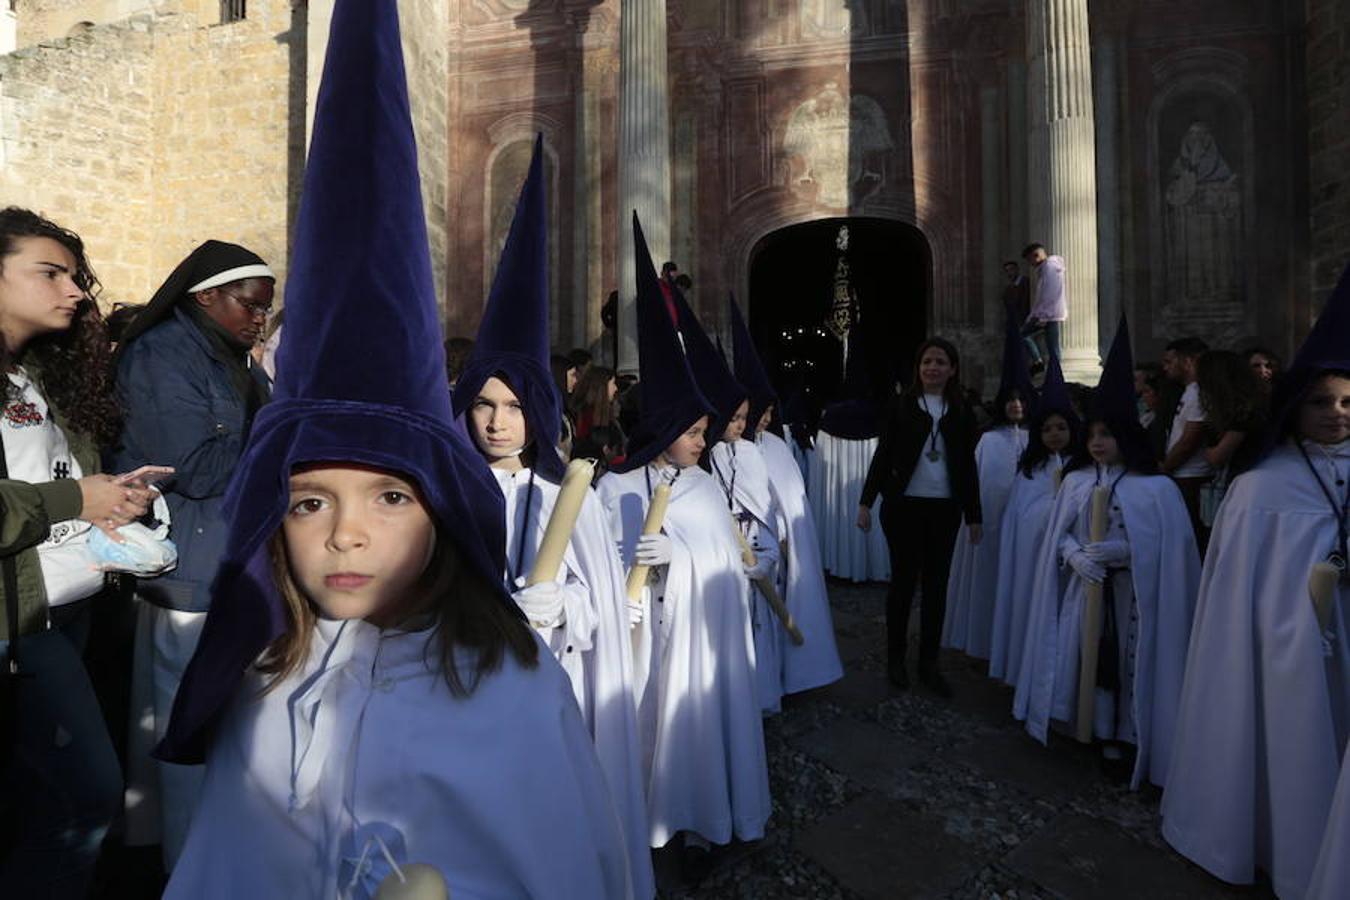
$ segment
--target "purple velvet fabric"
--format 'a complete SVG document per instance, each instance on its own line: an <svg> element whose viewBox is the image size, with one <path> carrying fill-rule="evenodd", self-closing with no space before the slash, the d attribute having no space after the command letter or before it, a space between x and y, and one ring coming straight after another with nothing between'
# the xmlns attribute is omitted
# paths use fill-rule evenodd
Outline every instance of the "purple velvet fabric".
<svg viewBox="0 0 1350 900"><path fill-rule="evenodd" d="M556 484L566 469L556 449L562 418L562 402L549 367L549 291L547 225L548 221L542 166L542 136L536 138L533 156L498 265L474 347L455 388L452 400L455 415L463 416L486 381L493 376L503 377L521 402L535 456L534 469Z"/></svg>
<svg viewBox="0 0 1350 900"><path fill-rule="evenodd" d="M267 542L279 527L289 503L287 481L294 466L315 462L353 462L401 472L419 483L442 534L448 534L470 564L493 584L502 583L505 505L494 478L462 429L453 423L429 254L395 3L370 0L336 0L286 292L286 324L279 352L274 401L260 411L224 502L230 535L202 638L179 689L167 735L155 753L162 759L186 764L203 760L213 731L248 666L286 627L284 607L270 577ZM503 586L501 600L515 610Z"/></svg>

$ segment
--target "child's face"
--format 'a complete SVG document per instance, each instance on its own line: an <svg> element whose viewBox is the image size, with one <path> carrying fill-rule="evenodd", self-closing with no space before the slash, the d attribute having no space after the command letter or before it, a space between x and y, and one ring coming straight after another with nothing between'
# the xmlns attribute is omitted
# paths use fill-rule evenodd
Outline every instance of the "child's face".
<svg viewBox="0 0 1350 900"><path fill-rule="evenodd" d="M1299 409L1298 418L1298 432L1304 439L1326 445L1337 444L1350 438L1350 378L1335 374L1322 376L1308 391Z"/></svg>
<svg viewBox="0 0 1350 900"><path fill-rule="evenodd" d="M667 448L663 455L670 464L682 469L696 465L706 446L705 435L708 424L708 417L704 416L694 423Z"/></svg>
<svg viewBox="0 0 1350 900"><path fill-rule="evenodd" d="M1023 421L1025 414L1025 407L1023 402L1020 397L1014 396L1005 403L1004 413L1007 421L1016 424Z"/></svg>
<svg viewBox="0 0 1350 900"><path fill-rule="evenodd" d="M1071 436L1068 424L1064 417L1059 415L1049 415L1041 426L1040 437L1044 446L1053 453L1060 453L1068 446Z"/></svg>
<svg viewBox="0 0 1350 900"><path fill-rule="evenodd" d="M495 377L489 377L479 392L469 409L469 420L476 445L490 463L497 460L516 456L525 447L528 435L523 410L516 394L506 383Z"/></svg>
<svg viewBox="0 0 1350 900"><path fill-rule="evenodd" d="M1116 464L1122 461L1117 441L1105 424L1099 422L1091 424L1087 446L1089 454L1097 464L1107 466Z"/></svg>
<svg viewBox="0 0 1350 900"><path fill-rule="evenodd" d="M761 433L769 427L774 409L773 405L769 405L763 412L756 426L756 434Z"/></svg>
<svg viewBox="0 0 1350 900"><path fill-rule="evenodd" d="M725 429L722 438L726 442L734 442L740 439L744 433L746 427L748 411L748 399L739 405Z"/></svg>
<svg viewBox="0 0 1350 900"><path fill-rule="evenodd" d="M327 617L337 619L366 619L382 628L397 624L420 605L413 588L430 562L435 544L435 527L416 487L403 477L379 469L338 465L323 465L295 472L290 479L290 500L283 531L291 574L300 591Z"/></svg>

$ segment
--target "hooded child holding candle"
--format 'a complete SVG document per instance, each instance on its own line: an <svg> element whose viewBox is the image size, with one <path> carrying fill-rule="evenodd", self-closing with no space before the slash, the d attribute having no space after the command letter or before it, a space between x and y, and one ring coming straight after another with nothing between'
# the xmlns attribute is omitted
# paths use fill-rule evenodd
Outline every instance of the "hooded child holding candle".
<svg viewBox="0 0 1350 900"><path fill-rule="evenodd" d="M1350 483L1350 273L1348 269L1276 390L1270 450L1262 461L1232 482L1215 519L1199 593L1170 777L1162 805L1163 835L1174 848L1224 881L1249 884L1264 869L1280 897L1303 898L1313 871L1350 728L1350 652L1345 631L1350 622L1350 590L1345 577ZM1317 586L1319 569L1332 577Z"/></svg>
<svg viewBox="0 0 1350 900"><path fill-rule="evenodd" d="M556 448L563 407L550 367L548 344L548 253L541 137L537 142L473 349L453 391L452 404L505 496L505 571L514 599L568 675L622 819L629 848L636 897L650 898L655 892L647 839L630 630L642 621L643 605L624 602L624 575L603 508L590 488L589 465L579 478L564 480L564 465ZM543 563L553 571L539 572L547 530L560 513L572 521L559 561Z"/></svg>
<svg viewBox="0 0 1350 900"><path fill-rule="evenodd" d="M703 867L707 845L762 838L771 807L761 716L754 683L755 649L751 630L749 588L725 498L712 476L698 467L713 406L699 391L665 307L653 265L635 216L634 223L638 281L636 303L641 371L641 419L631 434L626 461L601 479L596 488L610 515L612 535L621 542L627 564L651 566L651 579L641 598L647 609L640 637L648 651L638 655L650 667L639 702L639 719L648 764L647 787L651 847L663 847L680 836L691 875ZM640 536L657 487L670 486L669 504L661 532Z"/></svg>
<svg viewBox="0 0 1350 900"><path fill-rule="evenodd" d="M225 499L229 538L200 644L184 675L160 757L171 762L207 762L201 800L166 898L313 897L368 898L429 881L434 897L626 898L634 895L620 821L568 681L503 588L503 496L489 469L451 416L395 4L376 0L336 0L287 288L288 310L273 401L259 413Z"/></svg>
<svg viewBox="0 0 1350 900"><path fill-rule="evenodd" d="M1184 503L1173 481L1157 473L1135 410L1129 334L1123 317L1088 415L1086 448L1071 461L1054 504L1039 554L1014 712L1034 737L1045 743L1052 720L1076 725L1081 740L1100 739L1104 760L1136 789L1146 779L1161 787L1166 783L1200 564ZM1104 532L1095 537L1093 518L1103 518ZM1096 616L1086 618L1093 610L1094 594L1100 604Z"/></svg>
<svg viewBox="0 0 1350 900"><path fill-rule="evenodd" d="M798 463L785 440L768 429L778 400L735 299L728 297L735 379L747 389L750 398L745 436L759 450L768 471L768 482L777 516L776 529L783 551L779 560L777 585L790 616L809 639L796 644L781 627L772 629L782 694L792 694L830 684L844 675L837 648L813 513ZM767 672L769 664L757 658L757 672Z"/></svg>

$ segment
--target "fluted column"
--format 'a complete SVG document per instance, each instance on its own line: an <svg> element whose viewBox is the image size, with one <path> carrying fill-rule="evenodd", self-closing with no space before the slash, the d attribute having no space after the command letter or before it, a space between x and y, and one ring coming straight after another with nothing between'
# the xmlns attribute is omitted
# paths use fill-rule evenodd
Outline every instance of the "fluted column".
<svg viewBox="0 0 1350 900"><path fill-rule="evenodd" d="M618 370L624 373L637 373L638 363L635 309L635 273L631 219L633 209L638 213L656 266L660 266L670 252L670 219L671 191L670 126L667 63L667 25L665 0L622 0L620 49L619 171L618 262L619 317Z"/></svg>
<svg viewBox="0 0 1350 900"><path fill-rule="evenodd" d="M1095 385L1101 371L1098 347L1098 289L1096 172L1091 60L1087 0L1028 0L1028 119L1029 135L1028 188L1032 237L1065 260L1068 318L1062 333L1062 364L1067 378Z"/></svg>

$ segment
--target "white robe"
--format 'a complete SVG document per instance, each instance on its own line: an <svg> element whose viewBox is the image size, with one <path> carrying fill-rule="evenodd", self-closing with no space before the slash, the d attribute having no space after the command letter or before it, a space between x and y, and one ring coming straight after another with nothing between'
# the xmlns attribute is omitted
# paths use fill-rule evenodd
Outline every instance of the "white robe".
<svg viewBox="0 0 1350 900"><path fill-rule="evenodd" d="M1311 875L1346 742L1346 720L1350 715L1350 656L1346 630L1350 625L1350 590L1341 584L1329 642L1320 634L1307 587L1309 570L1335 547L1337 532L1330 508L1296 447L1286 444L1252 470L1234 480L1216 517L1203 574L1180 710L1181 716L1169 784L1162 803L1162 835L1181 853L1226 882L1250 883L1258 867L1269 873L1279 897L1301 899ZM1326 463L1315 449L1311 456L1326 476ZM1350 467L1350 459L1341 460L1341 472Z"/></svg>
<svg viewBox="0 0 1350 900"><path fill-rule="evenodd" d="M941 645L963 651L971 657L986 659L990 658L995 597L1001 578L999 564L1003 513L1011 493L1019 459L1027 441L1027 431L1014 426L1005 426L986 432L979 440L975 453L978 472L980 500L983 517L983 534L979 544L972 544L964 530L958 536L951 564Z"/></svg>
<svg viewBox="0 0 1350 900"><path fill-rule="evenodd" d="M730 511L737 519L741 531L755 552L757 561L773 566L766 577L782 592L777 576L780 551L778 525L780 514L775 496L771 489L767 465L757 445L744 440L738 440L733 444L723 441L715 445L711 453L712 474L730 505ZM790 641L780 621L762 592L753 582L749 582L752 599L752 625L754 633L757 690L762 711L775 714L780 710L783 691L781 673L784 648Z"/></svg>
<svg viewBox="0 0 1350 900"><path fill-rule="evenodd" d="M828 596L811 506L797 464L787 443L772 433L762 432L757 443L768 468L770 487L777 501L780 540L786 540L787 552L779 567L784 602L804 635L806 641L799 646L786 639L782 645L781 678L783 694L791 694L827 685L842 677L843 669L837 648Z"/></svg>
<svg viewBox="0 0 1350 900"><path fill-rule="evenodd" d="M672 541L672 560L646 594L650 604L643 628L651 645L652 674L640 699L639 718L649 765L647 787L651 846L662 847L683 829L717 843L761 838L772 807L761 718L754 682L754 645L749 612L749 592L725 499L709 474L695 467L682 470L674 485L663 531ZM623 542L625 560L631 560L652 490L662 477L652 466L625 473L607 473L596 487L610 518L614 536Z"/></svg>
<svg viewBox="0 0 1350 900"><path fill-rule="evenodd" d="M620 898L632 896L623 833L604 777L563 673L541 644L538 667L524 670L508 652L499 671L484 676L468 698L454 698L445 681L435 631L383 632L363 620L318 622L303 669L263 694L264 676L247 675L210 751L202 796L184 851L166 889L165 898L369 898L391 870L382 847L399 863L425 863L440 869L453 898Z"/></svg>
<svg viewBox="0 0 1350 900"><path fill-rule="evenodd" d="M647 819L643 791L641 744L638 735L630 628L624 596L624 574L600 499L588 491L565 553L560 578L564 585L566 622L543 637L569 678L623 823L630 852L635 896L649 898L656 894L647 839ZM511 578L529 573L560 491L559 486L536 476L531 482L529 469L513 473L493 470L506 498L507 563ZM528 511L528 530L522 542L522 527Z"/></svg>
<svg viewBox="0 0 1350 900"><path fill-rule="evenodd" d="M1017 473L1004 512L1000 530L998 578L994 604L990 652L990 676L1010 685L1016 685L1021 669L1028 618L1032 600L1032 588L1041 545L1055 497L1055 473L1063 464L1057 457L1052 457L1047 463L1034 470L1030 479Z"/></svg>
<svg viewBox="0 0 1350 900"><path fill-rule="evenodd" d="M1145 778L1160 787L1166 784L1191 623L1201 565L1192 530L1179 490L1168 477L1128 474L1117 482L1110 513L1124 529L1112 528L1108 540L1126 539L1131 549L1130 569L1117 575L1117 590L1132 591L1137 612L1137 641L1132 658L1122 654L1122 662L1133 669L1133 679L1122 679L1121 696L1127 708L1121 718L1136 734L1137 759L1130 785L1136 789ZM1060 557L1061 538L1072 532L1081 544L1087 544L1092 490L1097 482L1097 471L1080 469L1067 475L1058 494L1040 550L1021 673L1014 701L1014 716L1025 720L1028 732L1045 743L1051 719L1072 722L1076 708L1081 615L1085 582ZM1109 718L1111 695L1098 689L1094 730L1103 734L1103 712ZM1105 729L1107 738L1124 739L1116 729ZM1108 487L1115 476L1105 472L1103 480Z"/></svg>
<svg viewBox="0 0 1350 900"><path fill-rule="evenodd" d="M1344 900L1350 896L1350 747L1341 764L1340 777L1327 822L1319 856L1312 876L1306 900Z"/></svg>
<svg viewBox="0 0 1350 900"><path fill-rule="evenodd" d="M834 576L856 582L889 580L890 576L889 552L882 529L876 527L865 533L856 527L858 509L866 474L878 443L877 439L853 440L837 437L822 431L817 434L815 451L811 456L809 485L824 569ZM874 507L873 516L879 521L881 506Z"/></svg>

